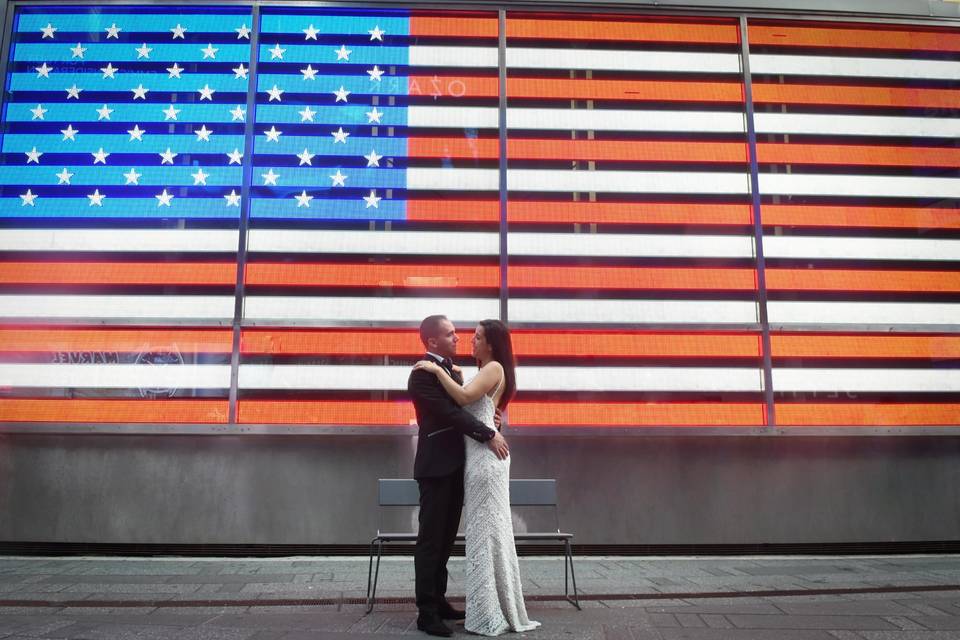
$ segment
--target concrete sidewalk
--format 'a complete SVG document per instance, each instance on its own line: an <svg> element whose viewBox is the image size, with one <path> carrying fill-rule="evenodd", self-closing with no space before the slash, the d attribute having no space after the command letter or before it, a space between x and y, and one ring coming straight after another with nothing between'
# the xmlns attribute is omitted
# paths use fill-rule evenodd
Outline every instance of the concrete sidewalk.
<svg viewBox="0 0 960 640"><path fill-rule="evenodd" d="M579 612L563 600L563 559L525 556L520 561L530 616L544 624L540 630L506 637L631 640L960 640L960 556L916 556L828 557L576 557L577 579L583 610ZM387 600L365 616L366 558L316 557L261 559L0 557L0 640L47 638L97 640L247 640L294 640L350 637L393 638L401 634L427 638L415 628L412 557L384 558L378 596ZM462 598L463 558L452 558L450 596ZM469 637L459 626L456 636Z"/></svg>

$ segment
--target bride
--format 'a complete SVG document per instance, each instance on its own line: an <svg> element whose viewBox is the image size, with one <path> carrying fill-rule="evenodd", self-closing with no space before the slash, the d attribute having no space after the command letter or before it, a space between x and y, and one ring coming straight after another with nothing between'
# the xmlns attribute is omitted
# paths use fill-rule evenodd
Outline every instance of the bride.
<svg viewBox="0 0 960 640"><path fill-rule="evenodd" d="M485 445L466 437L466 456L464 492L466 566L465 571L466 609L465 630L482 635L495 636L510 630L517 632L532 630L540 626L539 622L529 620L525 607L514 540L509 498L509 472L511 456L501 460ZM442 367L431 361L419 361L414 368L427 370L437 376L447 393L459 404L491 428L495 428L494 417L496 407L504 410L516 391L514 359L510 334L505 324L498 320L483 320L478 325L472 339L473 355L479 366L478 374L463 387L453 380Z"/></svg>

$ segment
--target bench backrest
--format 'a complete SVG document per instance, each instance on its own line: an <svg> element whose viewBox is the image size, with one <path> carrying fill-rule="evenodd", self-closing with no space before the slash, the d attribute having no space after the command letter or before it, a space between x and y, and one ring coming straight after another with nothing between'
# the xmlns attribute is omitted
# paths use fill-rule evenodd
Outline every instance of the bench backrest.
<svg viewBox="0 0 960 640"><path fill-rule="evenodd" d="M516 479L510 481L510 506L557 506L556 479ZM419 490L416 480L410 479L378 479L379 506L419 506Z"/></svg>

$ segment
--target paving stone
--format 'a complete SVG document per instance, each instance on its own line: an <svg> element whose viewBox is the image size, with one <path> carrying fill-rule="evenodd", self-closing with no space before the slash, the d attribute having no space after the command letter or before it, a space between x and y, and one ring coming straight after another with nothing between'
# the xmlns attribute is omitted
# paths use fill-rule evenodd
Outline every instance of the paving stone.
<svg viewBox="0 0 960 640"><path fill-rule="evenodd" d="M801 602L790 602L778 603L777 607L787 614L808 615L812 614L823 615L876 615L880 616L893 615L915 615L914 610L892 601L835 601Z"/></svg>
<svg viewBox="0 0 960 640"><path fill-rule="evenodd" d="M931 616L913 615L910 619L928 629L933 630L956 630L960 631L960 617L954 616Z"/></svg>
<svg viewBox="0 0 960 640"><path fill-rule="evenodd" d="M817 615L765 615L733 614L726 617L738 628L767 629L847 629L851 630L890 629L895 629L895 626L879 617L869 616Z"/></svg>

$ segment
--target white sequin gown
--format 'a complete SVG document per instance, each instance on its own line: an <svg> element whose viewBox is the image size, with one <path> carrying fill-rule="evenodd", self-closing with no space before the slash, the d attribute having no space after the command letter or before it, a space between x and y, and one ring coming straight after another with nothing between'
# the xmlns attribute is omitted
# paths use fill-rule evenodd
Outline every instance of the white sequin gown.
<svg viewBox="0 0 960 640"><path fill-rule="evenodd" d="M509 498L509 483L510 457L501 462L485 444L466 437L466 455L464 490L466 572L465 577L466 605L465 629L470 632L487 636L496 636L508 631L529 631L540 626L539 622L529 620L525 606L514 539ZM489 427L494 428L494 405L492 399L486 395L464 408Z"/></svg>

